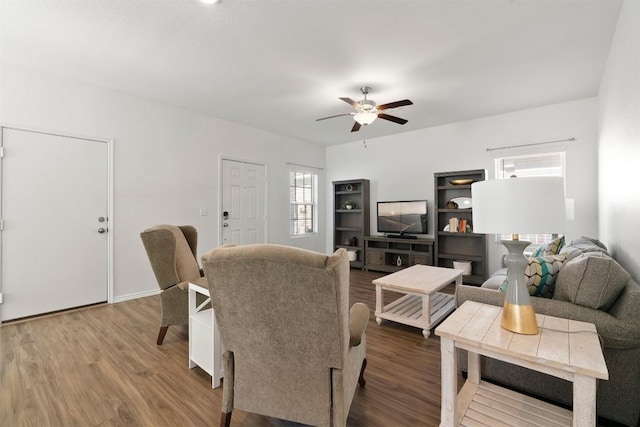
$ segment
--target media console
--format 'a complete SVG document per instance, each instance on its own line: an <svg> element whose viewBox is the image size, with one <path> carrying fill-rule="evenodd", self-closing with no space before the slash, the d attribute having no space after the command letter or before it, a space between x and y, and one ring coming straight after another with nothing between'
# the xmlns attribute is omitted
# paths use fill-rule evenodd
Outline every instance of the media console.
<svg viewBox="0 0 640 427"><path fill-rule="evenodd" d="M401 238L385 236L367 236L364 238L365 250L365 270L381 271L386 272L394 272L410 266L418 264L427 265L433 265L433 248L434 240L431 238L419 238L414 235L415 239L405 237Z"/></svg>

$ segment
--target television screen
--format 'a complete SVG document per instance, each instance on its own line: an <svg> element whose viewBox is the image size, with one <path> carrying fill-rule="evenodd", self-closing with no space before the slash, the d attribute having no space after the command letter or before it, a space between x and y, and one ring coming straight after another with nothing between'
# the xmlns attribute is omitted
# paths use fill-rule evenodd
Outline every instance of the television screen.
<svg viewBox="0 0 640 427"><path fill-rule="evenodd" d="M426 200L417 200L413 201L399 201L377 202L377 231L383 233L396 233L423 234L427 234L427 220L428 204Z"/></svg>

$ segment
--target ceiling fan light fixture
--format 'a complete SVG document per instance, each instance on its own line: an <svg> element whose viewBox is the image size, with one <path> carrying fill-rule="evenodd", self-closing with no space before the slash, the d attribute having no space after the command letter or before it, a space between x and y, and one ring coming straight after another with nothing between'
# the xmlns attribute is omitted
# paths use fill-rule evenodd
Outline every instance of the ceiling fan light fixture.
<svg viewBox="0 0 640 427"><path fill-rule="evenodd" d="M371 100L365 99L363 100L358 102L360 112L361 111L371 111L376 108L376 103Z"/></svg>
<svg viewBox="0 0 640 427"><path fill-rule="evenodd" d="M402 125L406 124L408 120L385 113L389 110L414 104L408 99L400 100L379 105L372 100L367 99L367 95L371 92L371 87L362 87L361 89L364 99L356 101L348 97L340 97L339 99L353 107L355 112L334 115L317 119L315 121L320 121L337 117L346 116L352 116L355 121L350 132L356 132L360 130L361 126L365 126L374 122L378 117L382 120L390 121L394 123Z"/></svg>
<svg viewBox="0 0 640 427"><path fill-rule="evenodd" d="M360 124L361 125L365 125L365 126L370 124L377 118L378 114L373 112L361 111L363 112L359 112L354 115L354 120Z"/></svg>

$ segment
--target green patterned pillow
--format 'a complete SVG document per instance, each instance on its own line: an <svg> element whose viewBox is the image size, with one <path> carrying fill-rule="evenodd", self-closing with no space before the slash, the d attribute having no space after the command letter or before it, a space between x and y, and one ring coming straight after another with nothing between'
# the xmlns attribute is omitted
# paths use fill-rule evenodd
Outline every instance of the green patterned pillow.
<svg viewBox="0 0 640 427"><path fill-rule="evenodd" d="M528 288L530 295L548 298L552 298L557 276L562 266L567 261L567 254L553 255L537 257L529 257L527 266L525 269L525 283ZM505 280L499 290L506 291L508 284L508 279Z"/></svg>
<svg viewBox="0 0 640 427"><path fill-rule="evenodd" d="M565 243L565 237L563 236L549 242L540 245L534 252L531 256L534 257L538 257L551 255L555 255L559 254Z"/></svg>

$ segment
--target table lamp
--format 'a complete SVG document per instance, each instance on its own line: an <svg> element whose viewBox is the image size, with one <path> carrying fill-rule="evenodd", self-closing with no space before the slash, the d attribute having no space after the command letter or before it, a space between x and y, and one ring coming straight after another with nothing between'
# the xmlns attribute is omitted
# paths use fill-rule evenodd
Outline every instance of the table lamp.
<svg viewBox="0 0 640 427"><path fill-rule="evenodd" d="M505 296L501 326L510 331L522 334L537 334L539 330L526 283L524 274L528 261L523 252L530 242L519 240L519 233L550 234L564 232L566 218L565 205L564 179L560 177L525 177L476 182L471 187L473 206L473 231L478 233L497 234L512 234L512 240L500 241L509 250L504 260L508 270L507 275L508 285Z"/></svg>

